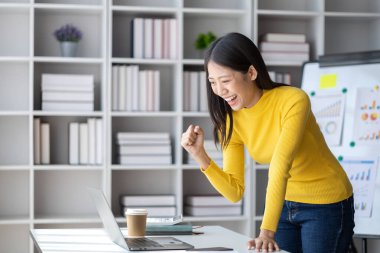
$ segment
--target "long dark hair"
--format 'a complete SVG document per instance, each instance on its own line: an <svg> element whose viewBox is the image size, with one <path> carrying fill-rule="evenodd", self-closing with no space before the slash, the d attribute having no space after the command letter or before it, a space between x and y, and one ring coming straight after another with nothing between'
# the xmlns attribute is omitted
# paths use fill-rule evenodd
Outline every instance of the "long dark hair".
<svg viewBox="0 0 380 253"><path fill-rule="evenodd" d="M257 77L255 81L259 89L272 89L276 87L283 86L284 84L273 82L270 78L267 68L259 51L255 44L247 37L239 33L229 33L224 36L219 38L210 45L205 54L204 64L204 68L206 72L207 93L209 110L212 121L214 125L213 135L216 143L221 143L222 148L227 146L231 138L233 126L232 110L226 101L214 93L208 80L208 63L212 61L220 65L230 68L243 74L246 74L251 65L257 70ZM226 134L226 122L227 116L229 119L229 130Z"/></svg>

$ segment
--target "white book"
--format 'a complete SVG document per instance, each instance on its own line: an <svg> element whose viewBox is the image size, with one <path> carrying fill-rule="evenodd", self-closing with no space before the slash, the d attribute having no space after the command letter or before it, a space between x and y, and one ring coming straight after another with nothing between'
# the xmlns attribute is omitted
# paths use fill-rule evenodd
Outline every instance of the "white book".
<svg viewBox="0 0 380 253"><path fill-rule="evenodd" d="M127 66L126 69L126 98L125 96L126 102L126 111L132 111L133 91L133 68L130 67L132 66Z"/></svg>
<svg viewBox="0 0 380 253"><path fill-rule="evenodd" d="M172 59L177 59L178 55L178 35L177 20L175 19L170 19L170 54L169 58Z"/></svg>
<svg viewBox="0 0 380 253"><path fill-rule="evenodd" d="M190 72L188 71L184 71L183 76L184 83L183 90L183 110L186 111L190 111Z"/></svg>
<svg viewBox="0 0 380 253"><path fill-rule="evenodd" d="M308 43L288 42L268 42L264 41L259 44L259 47L260 51L265 52L304 52L308 53L309 51L309 45Z"/></svg>
<svg viewBox="0 0 380 253"><path fill-rule="evenodd" d="M240 201L233 203L229 201L225 198L223 196L215 195L193 195L191 196L186 196L185 200L185 204L191 206L241 206L242 202Z"/></svg>
<svg viewBox="0 0 380 253"><path fill-rule="evenodd" d="M172 161L171 155L120 155L119 158L120 164L125 165L169 165L173 162Z"/></svg>
<svg viewBox="0 0 380 253"><path fill-rule="evenodd" d="M170 155L171 153L171 146L169 145L148 145L150 146L144 145L123 145L119 146L119 154L122 155L133 155L138 154L142 155L146 154L153 155Z"/></svg>
<svg viewBox="0 0 380 253"><path fill-rule="evenodd" d="M190 102L190 111L197 112L195 111L199 111L199 72L192 71L191 73L190 71L190 92L189 96Z"/></svg>
<svg viewBox="0 0 380 253"><path fill-rule="evenodd" d="M275 82L276 80L276 72L274 71L268 71L269 76L271 80Z"/></svg>
<svg viewBox="0 0 380 253"><path fill-rule="evenodd" d="M162 32L163 20L161 19L153 19L154 28L153 31L154 32L153 39L154 48L153 53L155 59L162 59L162 36L163 30Z"/></svg>
<svg viewBox="0 0 380 253"><path fill-rule="evenodd" d="M309 54L307 53L292 53L274 52L263 52L261 53L264 60L264 61L269 62L275 61L279 62L283 61L286 62L290 62L301 63L309 60Z"/></svg>
<svg viewBox="0 0 380 253"><path fill-rule="evenodd" d="M120 111L125 111L126 109L126 89L127 91L126 82L127 82L126 71L127 66L123 65L119 67L119 79L118 77L119 83L119 94L118 99L119 105L118 107Z"/></svg>
<svg viewBox="0 0 380 253"><path fill-rule="evenodd" d="M154 91L155 93L154 84L154 71L152 70L148 70L146 71L147 75L146 77L147 82L145 83L147 84L146 89L146 94L147 98L146 102L147 102L146 106L146 110L149 111L153 111L154 107L154 95L155 97Z"/></svg>
<svg viewBox="0 0 380 253"><path fill-rule="evenodd" d="M54 86L55 85L60 85L64 86L68 85L77 86L88 87L92 87L94 83L94 76L92 75L88 75L66 74L51 74L43 73L42 76L42 87L49 87L50 85Z"/></svg>
<svg viewBox="0 0 380 253"><path fill-rule="evenodd" d="M146 111L147 99L146 92L147 94L147 75L146 71L139 71L139 111Z"/></svg>
<svg viewBox="0 0 380 253"><path fill-rule="evenodd" d="M175 205L175 195L123 195L121 196L120 197L120 204L124 206L171 206Z"/></svg>
<svg viewBox="0 0 380 253"><path fill-rule="evenodd" d="M166 132L118 132L117 135L117 139L119 140L123 139L136 140L140 140L138 139L145 140L165 140L170 139L170 134Z"/></svg>
<svg viewBox="0 0 380 253"><path fill-rule="evenodd" d="M79 123L77 122L71 122L69 125L69 164L79 164Z"/></svg>
<svg viewBox="0 0 380 253"><path fill-rule="evenodd" d="M119 104L118 100L119 96L118 97L119 91L119 71L120 67L117 65L113 65L112 68L112 106L112 110L114 111L118 111L119 109Z"/></svg>
<svg viewBox="0 0 380 253"><path fill-rule="evenodd" d="M144 46L144 58L153 58L153 19L151 18L145 18L144 21L144 42L143 40Z"/></svg>
<svg viewBox="0 0 380 253"><path fill-rule="evenodd" d="M153 217L171 217L176 215L176 207L174 206L124 206L123 209L123 214L125 213L128 208L145 209L147 210L148 214L148 216Z"/></svg>
<svg viewBox="0 0 380 253"><path fill-rule="evenodd" d="M42 110L45 111L94 111L94 103L92 102L61 102L63 101L57 102L52 102L42 101Z"/></svg>
<svg viewBox="0 0 380 253"><path fill-rule="evenodd" d="M47 91L59 91L80 92L94 92L94 85L87 85L83 86L75 84L67 84L63 85L59 84L46 85L42 84L41 86L41 90L42 92Z"/></svg>
<svg viewBox="0 0 380 253"><path fill-rule="evenodd" d="M138 111L139 109L139 67L138 65L134 65L130 67L132 68L132 92L133 93L132 98L132 111Z"/></svg>
<svg viewBox="0 0 380 253"><path fill-rule="evenodd" d="M88 133L88 164L94 165L96 163L95 159L96 153L96 119L94 118L89 118L87 119Z"/></svg>
<svg viewBox="0 0 380 253"><path fill-rule="evenodd" d="M40 124L41 130L40 136L41 138L41 164L50 164L50 127L49 123L42 123Z"/></svg>
<svg viewBox="0 0 380 253"><path fill-rule="evenodd" d="M156 70L155 72L154 70L154 105L153 110L156 111L160 111L160 89L161 91L160 85L160 71Z"/></svg>
<svg viewBox="0 0 380 253"><path fill-rule="evenodd" d="M306 42L306 35L304 34L300 34L282 33L267 33L262 36L262 41L273 42L296 42L301 43Z"/></svg>
<svg viewBox="0 0 380 253"><path fill-rule="evenodd" d="M117 144L122 145L138 145L142 146L142 145L146 146L155 145L161 145L170 144L170 139L158 139L154 140L144 139L117 139Z"/></svg>
<svg viewBox="0 0 380 253"><path fill-rule="evenodd" d="M199 74L199 94L200 92L199 99L199 110L202 112L207 112L208 110L207 90L207 88L206 71L200 71Z"/></svg>
<svg viewBox="0 0 380 253"><path fill-rule="evenodd" d="M79 136L79 163L82 164L88 164L88 127L87 123L80 123L79 128L80 133Z"/></svg>
<svg viewBox="0 0 380 253"><path fill-rule="evenodd" d="M94 93L91 91L86 92L70 91L51 91L47 90L42 92L42 101L47 102L60 102L58 101L67 102L93 102L94 100Z"/></svg>
<svg viewBox="0 0 380 253"><path fill-rule="evenodd" d="M163 58L165 59L169 59L170 57L170 23L170 19L164 19L163 22Z"/></svg>
<svg viewBox="0 0 380 253"><path fill-rule="evenodd" d="M283 74L279 72L276 72L275 77L275 81L279 83L283 83Z"/></svg>
<svg viewBox="0 0 380 253"><path fill-rule="evenodd" d="M133 36L133 52L132 54L134 58L143 58L143 54L144 34L144 22L143 18L134 18L132 22Z"/></svg>
<svg viewBox="0 0 380 253"><path fill-rule="evenodd" d="M194 216L230 216L228 215L235 216L240 215L242 214L242 210L241 206L220 206L216 207L208 206L203 207L195 206L185 206L184 210L187 215Z"/></svg>
<svg viewBox="0 0 380 253"><path fill-rule="evenodd" d="M103 120L99 118L97 118L96 121L96 153L95 160L96 164L102 164L103 150L103 137L102 139L103 133Z"/></svg>
<svg viewBox="0 0 380 253"><path fill-rule="evenodd" d="M34 118L33 123L33 128L34 136L33 140L34 154L34 164L41 164L41 134L40 136L41 130L41 119L39 118Z"/></svg>
<svg viewBox="0 0 380 253"><path fill-rule="evenodd" d="M286 84L291 85L291 74L289 73L283 73L283 82Z"/></svg>

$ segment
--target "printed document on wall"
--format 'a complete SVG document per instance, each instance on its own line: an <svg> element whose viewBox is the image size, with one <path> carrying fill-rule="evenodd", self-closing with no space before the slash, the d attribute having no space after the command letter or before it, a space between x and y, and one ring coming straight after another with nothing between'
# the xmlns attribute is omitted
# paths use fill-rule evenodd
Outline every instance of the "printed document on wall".
<svg viewBox="0 0 380 253"><path fill-rule="evenodd" d="M339 146L341 143L342 130L343 126L343 122L345 103L345 95L341 93L340 94L328 92L324 92L311 97L310 98L311 102L312 110L316 118L316 120L323 134L326 141L329 146Z"/></svg>
<svg viewBox="0 0 380 253"><path fill-rule="evenodd" d="M350 158L345 158L340 162L345 171L353 187L354 195L354 199L355 217L371 217L374 196L376 175L378 164L378 158L376 157L357 158L349 157Z"/></svg>
<svg viewBox="0 0 380 253"><path fill-rule="evenodd" d="M380 113L380 93L378 90L369 88L358 88L357 91L356 102L355 106L354 127L354 140L357 142L355 143L364 145L369 144L380 144L380 121L379 117Z"/></svg>

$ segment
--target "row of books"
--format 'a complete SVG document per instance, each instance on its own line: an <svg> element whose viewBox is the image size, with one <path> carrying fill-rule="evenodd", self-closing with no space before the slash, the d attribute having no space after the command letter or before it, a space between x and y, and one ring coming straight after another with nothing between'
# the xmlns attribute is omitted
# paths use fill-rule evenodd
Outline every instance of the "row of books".
<svg viewBox="0 0 380 253"><path fill-rule="evenodd" d="M287 72L286 72L268 71L270 77L272 81L279 83L283 83L285 84L292 85L291 80L291 74Z"/></svg>
<svg viewBox="0 0 380 253"><path fill-rule="evenodd" d="M262 36L259 46L262 55L265 62L272 64L284 65L289 64L293 64L300 65L304 62L309 60L309 43L306 42L306 34L276 33L267 33Z"/></svg>
<svg viewBox="0 0 380 253"><path fill-rule="evenodd" d="M123 216L125 216L125 212L127 208L140 208L147 209L148 213L148 216L155 217L166 217L175 216L177 212L176 206L175 195L120 195L120 204Z"/></svg>
<svg viewBox="0 0 380 253"><path fill-rule="evenodd" d="M168 165L172 163L172 152L171 145L170 134L165 132L118 132L116 138L117 138L116 142L118 146L118 151L117 155L119 159L119 163L125 165Z"/></svg>
<svg viewBox="0 0 380 253"><path fill-rule="evenodd" d="M117 111L160 111L160 72L157 70L139 70L139 65L114 65L112 68L112 110Z"/></svg>
<svg viewBox="0 0 380 253"><path fill-rule="evenodd" d="M185 197L184 202L184 211L186 215L193 216L217 216L242 215L242 201L235 203L230 202L222 196L218 195L190 195ZM148 213L148 216L157 217L173 216L177 213L175 195L165 194L160 195L120 195L120 203L122 215L125 216L125 212L127 208L140 208L147 209Z"/></svg>
<svg viewBox="0 0 380 253"><path fill-rule="evenodd" d="M234 203L230 202L222 196L216 195L209 195L205 196L199 195L192 195L185 198L184 212L186 215L193 216L237 216L242 214L242 201Z"/></svg>
<svg viewBox="0 0 380 253"><path fill-rule="evenodd" d="M178 55L178 25L176 19L138 18L134 18L131 22L132 34L131 41L132 46L131 55L135 58L144 58L167 59L177 59Z"/></svg>
<svg viewBox="0 0 380 253"><path fill-rule="evenodd" d="M94 111L94 77L91 75L58 74L49 74L46 73L42 74L41 91L42 111Z"/></svg>
<svg viewBox="0 0 380 253"><path fill-rule="evenodd" d="M184 71L183 76L184 83L183 96L183 107L184 111L204 111L202 112L208 111L207 99L206 80L206 75L205 71Z"/></svg>
<svg viewBox="0 0 380 253"><path fill-rule="evenodd" d="M93 165L98 164L102 164L103 147L102 142L103 123L102 119L98 118L88 118L87 123L71 122L69 125L69 164L89 164Z"/></svg>
<svg viewBox="0 0 380 253"><path fill-rule="evenodd" d="M223 163L223 156L222 151L219 145L217 147L215 144L213 140L204 140L204 147L207 153L212 160L220 167L222 167ZM188 159L187 163L193 165L197 165L197 162L193 159L191 155L188 155Z"/></svg>
<svg viewBox="0 0 380 253"><path fill-rule="evenodd" d="M41 118L34 118L33 124L33 128L34 134L33 132L34 141L33 146L34 144L34 164L50 164L50 124L45 122L41 122Z"/></svg>

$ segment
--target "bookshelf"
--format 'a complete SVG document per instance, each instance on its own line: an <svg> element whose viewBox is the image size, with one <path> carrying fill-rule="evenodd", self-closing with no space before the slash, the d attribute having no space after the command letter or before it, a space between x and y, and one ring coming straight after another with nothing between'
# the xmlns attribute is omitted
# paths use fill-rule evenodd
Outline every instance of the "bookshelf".
<svg viewBox="0 0 380 253"><path fill-rule="evenodd" d="M207 113L183 111L183 71L190 70L200 71L203 67L200 53L192 47L197 34L212 31L218 36L234 31L240 32L250 37L257 43L260 35L270 32L305 33L310 46L311 60L319 55L354 51L379 50L380 28L380 4L372 0L356 1L334 0L327 1L289 0L282 1L268 0L223 0L219 1L209 0L43 0L0 0L0 34L11 34L0 39L0 140L0 191L0 252L35 252L29 233L30 228L73 227L100 227L100 222L83 186L103 188L120 225L124 225L124 218L120 216L119 195L127 193L155 194L175 194L178 213L182 212L184 196L191 194L210 194L216 192L196 167L183 163L188 159L180 144L181 135L190 123L200 124L206 131L206 138L211 139L211 123ZM160 70L161 75L160 112L134 112L112 111L111 73L113 64L137 65L142 69ZM89 74L95 77L95 111L84 113L72 111L51 112L41 111L41 73ZM134 17L175 18L178 25L178 57L174 59L132 59L130 38L131 32L130 22ZM115 134L121 131L169 132L172 145L173 163L167 166L128 166L117 164ZM247 159L246 188L242 215L225 217L185 217L185 220L201 225L218 224L251 236L257 233L261 222L264 208L265 185L268 165L258 165ZM103 119L103 134L104 152L101 165L68 165L68 122L84 122L93 117ZM37 117L51 124L51 165L33 165L33 119ZM82 29L84 36L79 45L77 58L61 58L59 52L59 45L52 35L53 31L65 23L72 23ZM292 84L299 86L302 67L289 64L275 65L268 64L268 68L275 71L292 73ZM369 248L377 246L375 242L369 244Z"/></svg>

